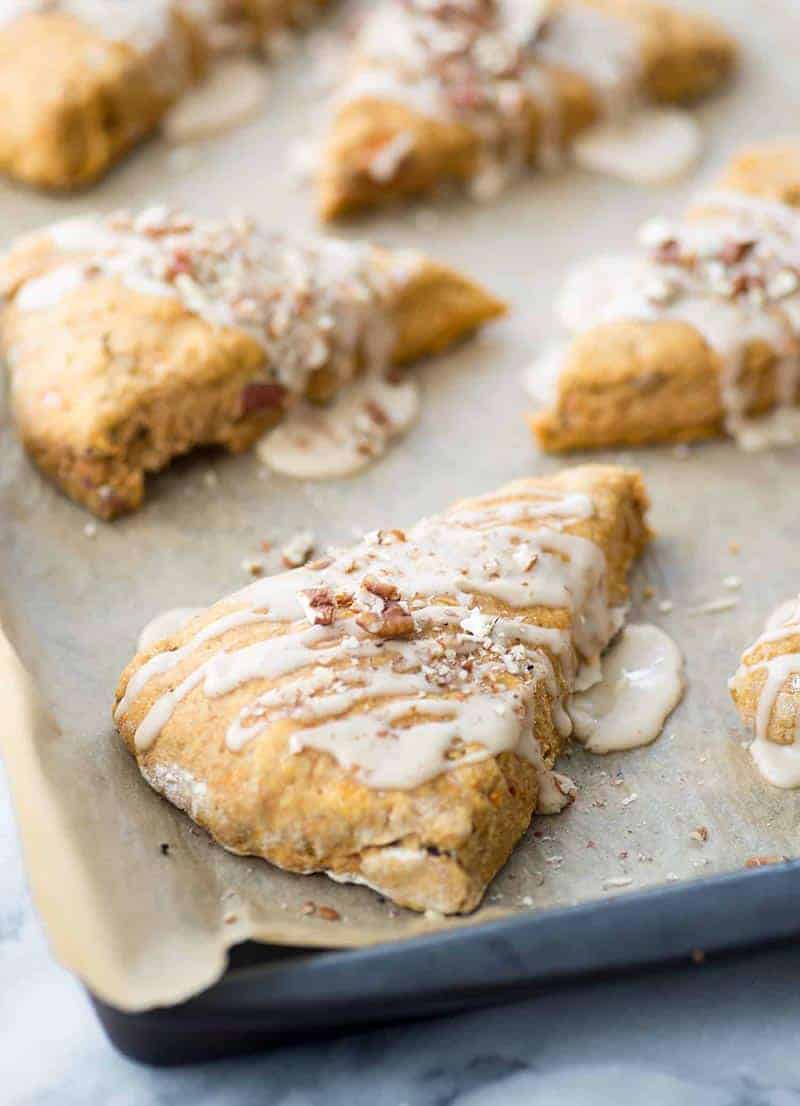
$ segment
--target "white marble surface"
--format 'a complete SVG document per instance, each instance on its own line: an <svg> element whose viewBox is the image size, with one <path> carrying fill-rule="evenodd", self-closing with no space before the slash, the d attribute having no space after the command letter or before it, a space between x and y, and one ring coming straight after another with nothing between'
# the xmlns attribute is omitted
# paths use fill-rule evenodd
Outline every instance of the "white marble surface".
<svg viewBox="0 0 800 1106"><path fill-rule="evenodd" d="M800 1051L797 1046L800 1017L800 946L680 970L571 986L515 1006L304 1046L284 1047L257 1057L174 1070L152 1070L123 1059L107 1043L80 986L52 961L27 897L9 801L0 775L0 1099L2 1106L371 1106L612 1106L628 1101L661 1106L800 1106Z"/></svg>

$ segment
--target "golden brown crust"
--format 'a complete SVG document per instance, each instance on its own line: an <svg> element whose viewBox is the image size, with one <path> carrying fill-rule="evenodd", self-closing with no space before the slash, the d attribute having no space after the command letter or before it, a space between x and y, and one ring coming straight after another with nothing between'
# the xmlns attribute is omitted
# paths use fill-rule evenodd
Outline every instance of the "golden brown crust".
<svg viewBox="0 0 800 1106"><path fill-rule="evenodd" d="M325 146L318 182L318 205L321 218L328 221L348 216L365 208L419 196L450 182L463 183L474 176L480 149L477 135L461 123L428 117L400 102L364 97L340 107ZM577 2L615 15L634 26L641 41L643 82L648 96L658 102L673 103L693 100L716 88L731 72L737 55L734 41L714 22L642 0L564 0L564 7ZM592 87L582 75L551 66L547 69L553 81L553 97L559 115L561 141L565 146L598 118L599 108ZM377 152L399 136L409 140L410 149L389 181L376 179L370 169ZM527 158L533 162L542 148L544 125L541 106L532 98L526 105Z"/></svg>
<svg viewBox="0 0 800 1106"><path fill-rule="evenodd" d="M278 390L272 405L248 411L242 399L248 384L264 381L264 357L258 342L240 330L213 327L172 299L136 293L115 279L98 278L77 288L52 307L27 312L14 307L13 294L26 279L51 269L57 261L45 237L39 237L11 252L0 267L0 281L11 299L3 320L2 341L12 363L12 404L21 439L39 466L72 498L107 520L141 505L147 473L161 470L175 457L201 445L216 445L242 452L283 416L283 400ZM406 362L443 349L503 312L503 306L476 284L443 265L424 260L401 288L392 312L396 332L395 361ZM308 395L320 402L331 398L337 383L322 368L309 381Z"/></svg>
<svg viewBox="0 0 800 1106"><path fill-rule="evenodd" d="M721 178L719 185L723 188L800 207L800 142L790 139L777 139L742 149L731 161Z"/></svg>
<svg viewBox="0 0 800 1106"><path fill-rule="evenodd" d="M177 88L157 84L150 63L126 43L108 41L73 17L57 12L25 15L0 29L0 102L4 107L0 128L0 168L19 180L44 189L71 189L91 184L135 144L154 130L185 82L179 78ZM176 17L173 30L177 47L186 53L186 80L199 71L203 61L199 40L188 24Z"/></svg>
<svg viewBox="0 0 800 1106"><path fill-rule="evenodd" d="M512 753L458 767L410 790L372 790L356 780L328 754L311 748L286 756L287 742L295 724L283 718L234 754L226 747L225 732L244 704L274 685L262 678L225 695L208 699L198 688L180 702L155 743L147 751L135 751L134 732L153 703L222 646L229 651L281 633L275 623L257 623L228 630L224 636L201 645L170 672L153 678L118 721L120 732L150 783L199 822L224 846L237 852L261 856L289 870L301 872L324 870L349 880L363 880L407 907L452 913L473 910L529 823L537 798L537 777L531 764ZM536 481L518 481L496 493L500 500L520 496L540 486L589 493L595 502L595 516L567 528L597 542L607 555L609 599L614 603L624 602L628 568L650 537L644 518L648 502L639 474L610 466L588 466ZM197 618L187 629L134 658L122 675L116 697L119 703L133 675L153 654L185 643L200 628L236 606L225 600ZM540 680L534 708L534 729L551 764L565 743L554 726L551 696ZM524 614L535 625L569 625L569 612L537 607ZM508 675L509 685L520 678Z"/></svg>
<svg viewBox="0 0 800 1106"><path fill-rule="evenodd" d="M618 17L635 27L641 42L643 83L647 96L658 103L687 103L698 99L719 87L729 76L736 62L737 50L735 40L713 19L647 0L578 0L582 4Z"/></svg>
<svg viewBox="0 0 800 1106"><path fill-rule="evenodd" d="M594 327L571 343L558 382L558 399L552 407L528 415L529 424L543 450L557 452L610 446L689 442L723 434L724 414L719 382L720 359L696 329L685 322L665 321L627 321ZM746 412L753 416L769 409L776 401L776 354L763 342L752 342L747 349L741 377L752 400Z"/></svg>
<svg viewBox="0 0 800 1106"><path fill-rule="evenodd" d="M800 628L797 633L772 641L757 643L743 653L740 666L730 682L730 694L744 724L750 729L754 729L761 694L768 677L767 669L762 666L764 662L786 655L800 655ZM788 746L795 743L800 717L800 691L797 673L786 676L776 696L766 729L766 739L775 744Z"/></svg>

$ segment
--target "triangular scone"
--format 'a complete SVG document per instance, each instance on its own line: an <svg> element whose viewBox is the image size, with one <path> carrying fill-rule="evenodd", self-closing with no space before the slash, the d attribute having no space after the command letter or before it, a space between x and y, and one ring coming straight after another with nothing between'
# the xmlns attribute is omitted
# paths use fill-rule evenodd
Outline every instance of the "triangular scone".
<svg viewBox="0 0 800 1106"><path fill-rule="evenodd" d="M163 469L171 459L200 445L216 444L242 452L302 397L325 403L363 370L383 375L391 366L440 350L503 312L503 305L467 278L418 254L329 239L297 241L265 233L243 218L214 222L154 207L139 214L79 217L24 237L0 263L0 285L6 297L1 336L11 374L12 407L22 439L39 466L71 497L105 519L136 508L143 498L146 473Z"/></svg>
<svg viewBox="0 0 800 1106"><path fill-rule="evenodd" d="M469 182L477 196L490 195L508 175L531 163L553 163L580 132L603 118L619 118L637 99L659 103L688 101L713 89L731 70L735 53L733 42L714 22L642 0L561 0L549 6L533 0L505 6L498 0L463 0L458 4L408 0L383 0L369 16L357 42L348 77L338 95L331 129L324 146L318 183L320 212L328 220L391 200L423 194L446 182Z"/></svg>
<svg viewBox="0 0 800 1106"><path fill-rule="evenodd" d="M575 338L549 352L531 371L530 386L541 406L529 419L541 448L555 452L608 446L687 441L729 432L747 449L796 439L800 431L800 231L800 146L786 142L744 152L733 161L717 190L699 198L682 221L654 220L641 229L638 255L600 258L579 268L569 279L560 300L560 317Z"/></svg>
<svg viewBox="0 0 800 1106"><path fill-rule="evenodd" d="M195 28L166 0L102 0L92 3L60 2L3 5L0 18L0 169L21 181L43 188L66 189L87 185L105 172L128 149L156 128L163 115L202 67L203 46Z"/></svg>
<svg viewBox="0 0 800 1106"><path fill-rule="evenodd" d="M234 852L260 856L297 873L325 871L338 880L365 883L410 909L458 913L474 909L538 809L553 811L567 805L569 782L549 771L566 744L571 725L563 707L581 664L595 662L624 620L628 569L648 540L645 491L638 473L615 467L585 466L548 478L520 480L486 496L463 502L406 532L386 529L307 567L259 581L195 617L184 629L136 656L121 677L115 713L117 724L147 781Z"/></svg>
<svg viewBox="0 0 800 1106"><path fill-rule="evenodd" d="M729 683L730 692L743 722L755 735L750 751L758 768L767 781L784 788L800 788L800 599L796 598L780 606L768 620L763 633L744 653L739 667Z"/></svg>

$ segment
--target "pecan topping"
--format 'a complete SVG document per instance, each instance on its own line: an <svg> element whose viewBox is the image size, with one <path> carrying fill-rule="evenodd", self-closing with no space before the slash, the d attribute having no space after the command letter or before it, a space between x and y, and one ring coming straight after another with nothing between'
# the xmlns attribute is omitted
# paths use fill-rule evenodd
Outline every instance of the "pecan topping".
<svg viewBox="0 0 800 1106"><path fill-rule="evenodd" d="M332 625L336 617L337 609L337 599L329 587L318 587L303 590L297 593L308 621L314 625Z"/></svg>
<svg viewBox="0 0 800 1106"><path fill-rule="evenodd" d="M363 587L369 592L385 600L398 600L400 597L400 593L397 587L390 581L371 576L368 576L363 579Z"/></svg>
<svg viewBox="0 0 800 1106"><path fill-rule="evenodd" d="M273 408L281 407L287 394L286 390L281 384L254 381L246 385L242 392L241 400L242 414L246 415L253 412Z"/></svg>
<svg viewBox="0 0 800 1106"><path fill-rule="evenodd" d="M408 637L414 634L415 627L413 617L404 603L394 600L384 600L384 608L381 612L365 611L358 615L356 619L357 624L369 634L377 637L388 638Z"/></svg>

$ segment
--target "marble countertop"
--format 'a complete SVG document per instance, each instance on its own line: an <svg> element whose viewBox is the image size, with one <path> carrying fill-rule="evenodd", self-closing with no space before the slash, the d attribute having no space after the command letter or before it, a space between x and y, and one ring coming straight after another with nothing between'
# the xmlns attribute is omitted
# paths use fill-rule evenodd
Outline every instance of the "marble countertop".
<svg viewBox="0 0 800 1106"><path fill-rule="evenodd" d="M547 1106L613 1106L626 1099L664 1106L800 1106L800 1051L797 1046L800 1017L800 947L775 949L680 969L573 985L513 1006L354 1036L337 1041L280 1048L256 1057L174 1070L147 1069L122 1058L108 1045L80 985L53 962L27 896L10 803L0 774L0 1092L2 1106L153 1106Z"/></svg>

